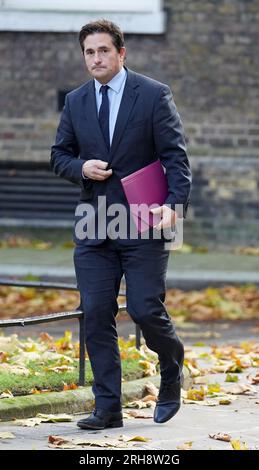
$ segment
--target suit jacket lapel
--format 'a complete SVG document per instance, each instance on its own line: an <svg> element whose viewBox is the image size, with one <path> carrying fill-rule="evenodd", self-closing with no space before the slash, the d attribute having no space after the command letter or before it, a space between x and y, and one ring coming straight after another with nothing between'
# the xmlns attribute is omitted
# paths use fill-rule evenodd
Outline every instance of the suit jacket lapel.
<svg viewBox="0 0 259 470"><path fill-rule="evenodd" d="M110 153L110 157L109 162L111 162L116 150L119 143L123 135L124 130L133 107L138 96L138 92L136 90L138 84L135 80L135 74L129 70L127 70L128 75L126 81L125 86L118 113L111 146Z"/></svg>

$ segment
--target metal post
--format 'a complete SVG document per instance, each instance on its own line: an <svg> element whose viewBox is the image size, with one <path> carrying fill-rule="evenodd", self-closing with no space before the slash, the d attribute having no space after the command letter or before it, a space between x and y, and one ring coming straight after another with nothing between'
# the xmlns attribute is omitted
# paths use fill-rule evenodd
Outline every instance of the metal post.
<svg viewBox="0 0 259 470"><path fill-rule="evenodd" d="M141 330L139 326L140 325L136 325L136 347L139 351L140 348L141 342Z"/></svg>
<svg viewBox="0 0 259 470"><path fill-rule="evenodd" d="M85 383L85 341L84 320L84 315L82 315L79 319L79 369L79 385L84 387Z"/></svg>

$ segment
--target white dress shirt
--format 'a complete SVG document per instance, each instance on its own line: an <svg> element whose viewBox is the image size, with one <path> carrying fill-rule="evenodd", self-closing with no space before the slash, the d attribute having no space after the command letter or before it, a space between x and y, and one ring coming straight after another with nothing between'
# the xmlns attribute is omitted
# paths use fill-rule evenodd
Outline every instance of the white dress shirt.
<svg viewBox="0 0 259 470"><path fill-rule="evenodd" d="M123 93L127 76L126 70L122 66L121 70L106 84L109 86L108 92L109 108L109 125L110 141L110 145L111 145L118 113ZM95 89L97 109L99 114L99 112L102 100L102 94L100 90L102 85L101 83L94 79L95 83Z"/></svg>

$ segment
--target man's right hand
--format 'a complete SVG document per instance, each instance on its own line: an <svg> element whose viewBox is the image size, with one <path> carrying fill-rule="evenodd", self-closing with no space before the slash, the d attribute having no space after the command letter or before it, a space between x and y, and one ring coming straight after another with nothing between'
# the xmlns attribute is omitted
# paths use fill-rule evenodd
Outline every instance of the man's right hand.
<svg viewBox="0 0 259 470"><path fill-rule="evenodd" d="M91 159L93 160L88 160L84 163L82 168L83 174L84 176L94 180L102 181L106 179L112 175L112 169L106 170L108 163L104 161L96 159Z"/></svg>

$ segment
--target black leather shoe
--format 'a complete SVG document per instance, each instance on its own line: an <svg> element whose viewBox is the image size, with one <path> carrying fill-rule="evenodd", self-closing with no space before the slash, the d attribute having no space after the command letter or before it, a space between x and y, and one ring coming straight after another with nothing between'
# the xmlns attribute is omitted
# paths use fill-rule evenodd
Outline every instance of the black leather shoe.
<svg viewBox="0 0 259 470"><path fill-rule="evenodd" d="M104 410L94 410L88 418L81 420L77 422L77 426L83 429L87 429L100 430L107 428L114 428L123 426L123 419L122 412L112 412Z"/></svg>
<svg viewBox="0 0 259 470"><path fill-rule="evenodd" d="M155 409L154 414L154 421L157 423L162 423L166 422L170 419L179 411L181 404L181 385L183 381L183 376L180 381L172 384L165 384L161 383L158 398Z"/></svg>

